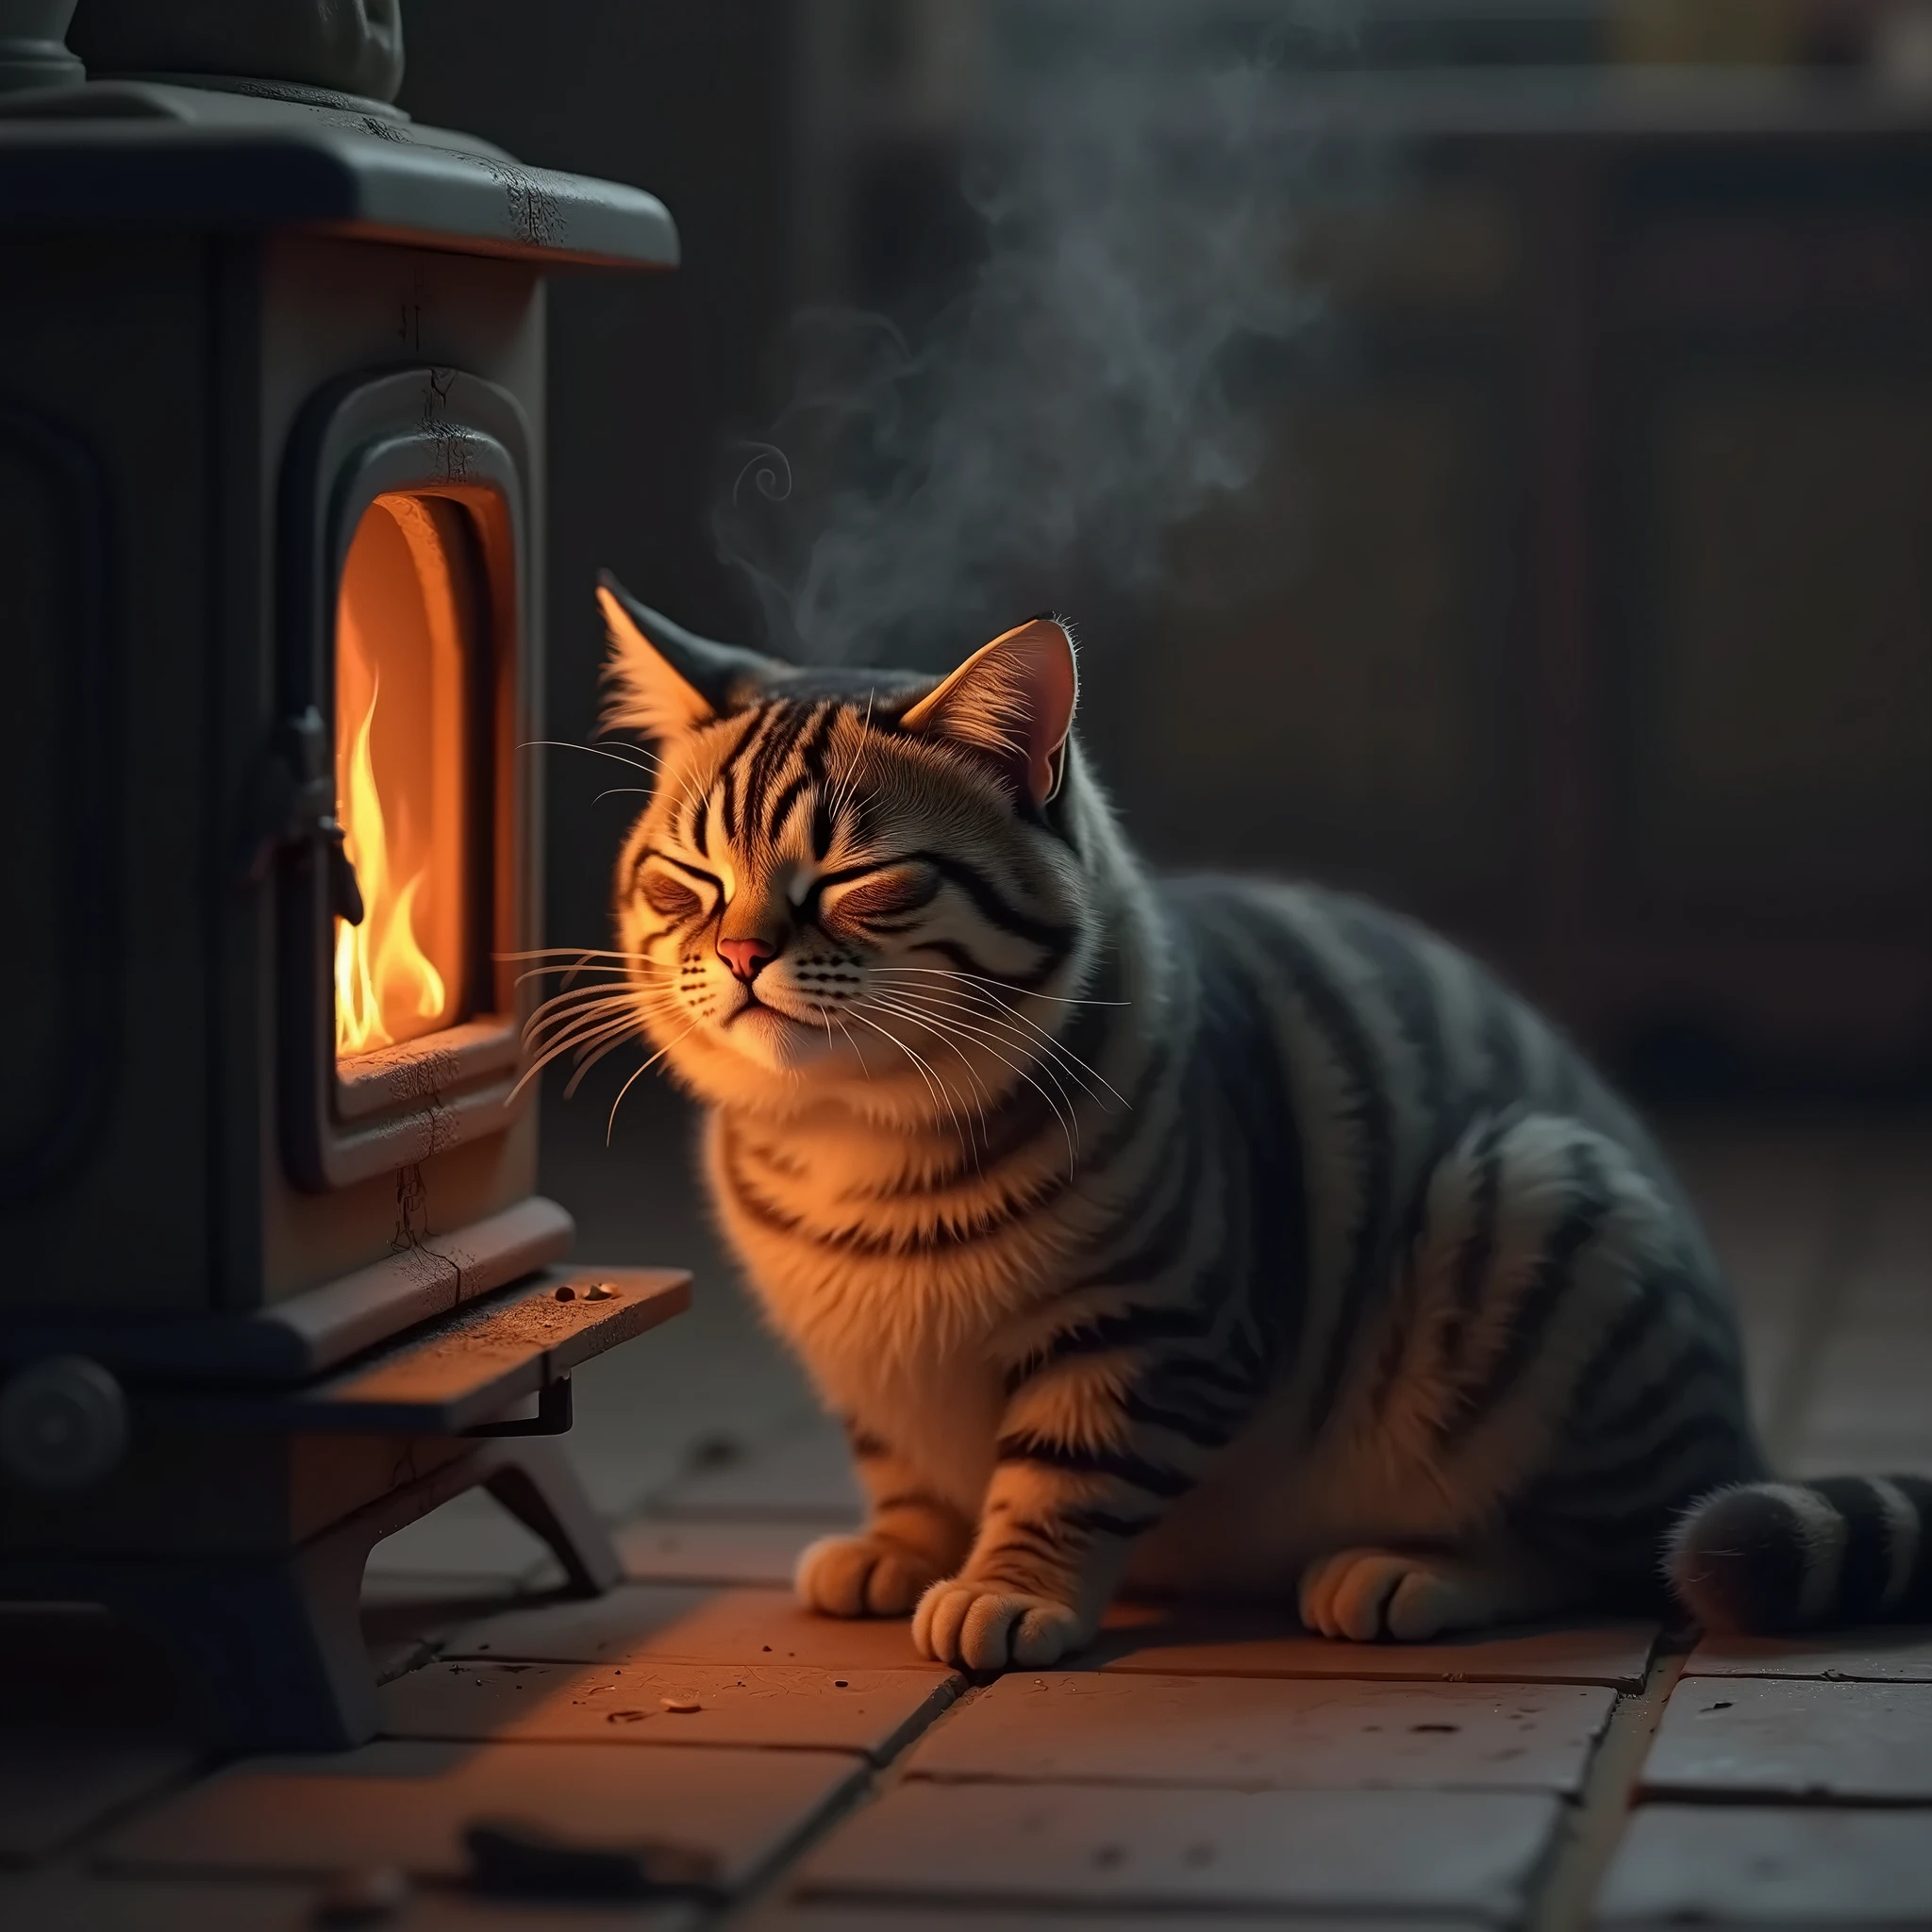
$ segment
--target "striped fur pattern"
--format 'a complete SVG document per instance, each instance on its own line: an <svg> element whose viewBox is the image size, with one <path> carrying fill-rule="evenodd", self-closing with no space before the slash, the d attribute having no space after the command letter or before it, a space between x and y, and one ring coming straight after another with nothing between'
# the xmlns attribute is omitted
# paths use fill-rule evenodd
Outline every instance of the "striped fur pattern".
<svg viewBox="0 0 1932 1932"><path fill-rule="evenodd" d="M1681 1522L1672 1538L1668 1571L1680 1597L1707 1627L1757 1631L1791 1630L1828 1622L1932 1621L1932 1480L1909 1474L1890 1477L1841 1477L1807 1482L1746 1484L1713 1496Z"/></svg>
<svg viewBox="0 0 1932 1932"><path fill-rule="evenodd" d="M624 1012L708 1110L705 1163L717 1216L768 1312L846 1428L871 1520L808 1551L797 1582L806 1603L835 1615L908 1614L925 1654L977 1669L1044 1665L1088 1641L1118 1589L1295 1601L1309 1626L1338 1637L1413 1639L1570 1606L1657 1602L1667 1555L1691 1603L1723 1622L1788 1622L1924 1603L1925 1486L1769 1488L1748 1419L1735 1324L1705 1239L1644 1129L1553 1029L1467 957L1424 929L1353 898L1291 885L1151 877L1134 857L1072 734L1074 658L1066 627L1046 617L995 641L947 681L801 672L691 638L605 583L621 706L657 741L657 789L624 847L615 888ZM1720 1552L1741 1515L1756 1540L1743 1584Z"/></svg>

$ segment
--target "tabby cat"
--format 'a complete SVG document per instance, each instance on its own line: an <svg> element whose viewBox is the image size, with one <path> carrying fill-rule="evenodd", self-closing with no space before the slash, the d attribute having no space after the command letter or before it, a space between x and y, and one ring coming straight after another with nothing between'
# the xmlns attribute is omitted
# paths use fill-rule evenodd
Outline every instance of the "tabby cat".
<svg viewBox="0 0 1932 1932"><path fill-rule="evenodd" d="M1117 1590L1296 1601L1306 1625L1336 1638L1408 1640L1576 1606L1661 1605L1667 1582L1706 1624L1761 1628L1932 1611L1932 1483L1913 1478L1774 1483L1753 1435L1728 1297L1695 1220L1646 1131L1555 1030L1450 944L1357 899L1305 887L1150 875L1129 849L1072 731L1077 675L1071 630L1045 615L996 638L945 678L796 668L689 635L604 577L599 595L612 642L610 723L657 746L657 785L617 867L616 1010L568 994L542 1016L580 1045L644 1032L708 1112L706 1164L717 1215L764 1306L844 1426L871 1508L864 1529L813 1544L796 1573L802 1600L837 1616L911 1614L922 1653L977 1670L1045 1665L1089 1641Z"/></svg>

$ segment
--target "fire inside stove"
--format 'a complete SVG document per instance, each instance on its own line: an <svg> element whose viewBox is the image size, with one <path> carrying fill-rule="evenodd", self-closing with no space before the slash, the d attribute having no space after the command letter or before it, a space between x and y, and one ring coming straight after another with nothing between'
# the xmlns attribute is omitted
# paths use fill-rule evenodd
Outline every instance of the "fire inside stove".
<svg viewBox="0 0 1932 1932"><path fill-rule="evenodd" d="M342 573L336 615L336 770L338 814L365 909L359 924L337 918L334 936L335 1041L338 1059L421 1037L461 1019L465 993L468 647L474 610L461 511L432 496L392 491L377 497L360 517Z"/></svg>

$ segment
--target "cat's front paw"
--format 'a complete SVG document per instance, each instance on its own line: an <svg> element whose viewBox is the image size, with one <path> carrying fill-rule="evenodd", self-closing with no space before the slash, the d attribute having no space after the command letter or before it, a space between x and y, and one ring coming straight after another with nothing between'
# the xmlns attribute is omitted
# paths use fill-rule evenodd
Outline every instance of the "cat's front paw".
<svg viewBox="0 0 1932 1932"><path fill-rule="evenodd" d="M863 1534L828 1536L812 1543L800 1554L794 1569L794 1587L800 1602L809 1609L839 1617L902 1616L910 1611L940 1571L927 1557L885 1538Z"/></svg>
<svg viewBox="0 0 1932 1932"><path fill-rule="evenodd" d="M1369 1642L1383 1638L1405 1641L1424 1641L1443 1633L1491 1623L1511 1608L1534 1608L1533 1604L1512 1605L1503 1579L1452 1559L1370 1547L1336 1552L1310 1564L1301 1576L1298 1611L1305 1626L1329 1638Z"/></svg>
<svg viewBox="0 0 1932 1932"><path fill-rule="evenodd" d="M1094 1632L1091 1624L1065 1603L963 1576L934 1583L920 1599L911 1628L916 1646L926 1657L975 1671L999 1671L1010 1666L1041 1668L1089 1641Z"/></svg>

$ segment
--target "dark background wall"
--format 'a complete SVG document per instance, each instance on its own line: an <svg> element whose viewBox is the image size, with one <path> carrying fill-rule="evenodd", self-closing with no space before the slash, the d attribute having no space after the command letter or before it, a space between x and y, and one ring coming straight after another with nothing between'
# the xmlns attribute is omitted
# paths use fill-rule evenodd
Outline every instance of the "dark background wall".
<svg viewBox="0 0 1932 1932"><path fill-rule="evenodd" d="M1624 1069L1657 1090L1924 1091L1932 1074L1932 52L1887 31L1910 9L1822 0L1712 13L1654 0L1433 7L1363 0L1343 93L1318 76L1313 102L1372 129L1386 190L1344 221L1324 361L1285 361L1253 392L1270 452L1242 499L1181 534L1182 545L1282 546L1296 561L1207 613L1068 589L1095 642L1086 727L1137 838L1161 860L1312 873L1417 909L1497 960ZM685 267L664 278L558 277L552 292L549 735L580 743L593 729L600 641L589 591L599 565L697 629L757 639L755 600L719 558L710 525L739 440L783 404L783 324L801 300L844 300L916 319L972 276L981 237L958 192L963 156L1017 43L986 24L1025 16L1030 0L714 0L707 6L549 0L538 33L511 0L409 0L404 105L421 119L480 132L530 161L637 182L666 199L684 235ZM550 938L601 943L607 866L635 797L598 798L616 767L563 750L550 755ZM1701 62L1646 93L1635 69ZM1250 26L1289 9L1228 5Z"/></svg>

